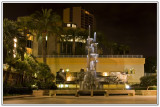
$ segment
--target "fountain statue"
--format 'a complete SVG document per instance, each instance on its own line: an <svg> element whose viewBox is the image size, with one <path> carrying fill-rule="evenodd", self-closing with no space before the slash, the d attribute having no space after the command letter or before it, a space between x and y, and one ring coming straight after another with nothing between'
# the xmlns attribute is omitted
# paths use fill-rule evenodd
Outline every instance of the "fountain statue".
<svg viewBox="0 0 160 107"><path fill-rule="evenodd" d="M96 75L96 63L98 62L97 57L98 59L97 48L98 43L96 43L96 32L94 32L94 38L90 38L90 25L89 27L89 35L87 40L87 44L86 48L88 53L87 58L87 71L85 72L84 79L82 82L82 84L80 86L80 90L90 90L90 89L94 90L98 89L98 87L99 83L97 78Z"/></svg>

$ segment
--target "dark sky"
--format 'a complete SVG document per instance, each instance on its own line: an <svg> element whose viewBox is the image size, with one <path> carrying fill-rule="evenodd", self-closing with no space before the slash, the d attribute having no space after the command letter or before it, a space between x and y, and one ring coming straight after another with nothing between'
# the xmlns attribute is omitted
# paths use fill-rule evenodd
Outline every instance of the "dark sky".
<svg viewBox="0 0 160 107"><path fill-rule="evenodd" d="M152 56L156 56L157 54L157 4L155 3L82 3L50 3L4 3L3 6L3 17L8 19L15 20L20 16L24 16L32 14L33 12L37 10L41 10L41 8L51 8L57 13L62 16L62 10L67 7L80 6L81 6L95 15L96 21L96 25L97 31L104 33L107 40L117 42L117 43L129 45L131 48L131 54L136 55L144 55L144 57Z"/></svg>

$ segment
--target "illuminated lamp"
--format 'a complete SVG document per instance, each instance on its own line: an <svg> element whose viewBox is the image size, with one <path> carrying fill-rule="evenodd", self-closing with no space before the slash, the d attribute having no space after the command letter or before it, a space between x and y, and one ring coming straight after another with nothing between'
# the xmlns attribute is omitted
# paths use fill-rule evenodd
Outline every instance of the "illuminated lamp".
<svg viewBox="0 0 160 107"><path fill-rule="evenodd" d="M67 77L67 81L71 81L71 77Z"/></svg>
<svg viewBox="0 0 160 107"><path fill-rule="evenodd" d="M103 76L108 76L107 72L105 72L104 71Z"/></svg>
<svg viewBox="0 0 160 107"><path fill-rule="evenodd" d="M16 48L16 43L14 43L14 47Z"/></svg>
<svg viewBox="0 0 160 107"><path fill-rule="evenodd" d="M125 83L125 88L128 89L130 88L130 86L126 84Z"/></svg>
<svg viewBox="0 0 160 107"><path fill-rule="evenodd" d="M69 87L69 85L65 84L65 87Z"/></svg>
<svg viewBox="0 0 160 107"><path fill-rule="evenodd" d="M17 42L17 39L16 38L12 39L15 41L13 42Z"/></svg>
<svg viewBox="0 0 160 107"><path fill-rule="evenodd" d="M66 72L69 72L69 69L66 69Z"/></svg>

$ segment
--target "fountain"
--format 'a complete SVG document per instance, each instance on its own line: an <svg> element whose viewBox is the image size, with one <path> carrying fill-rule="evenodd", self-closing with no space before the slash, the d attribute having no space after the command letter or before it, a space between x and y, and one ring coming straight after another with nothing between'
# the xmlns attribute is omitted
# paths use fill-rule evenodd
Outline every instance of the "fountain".
<svg viewBox="0 0 160 107"><path fill-rule="evenodd" d="M84 79L82 82L82 84L80 86L80 90L94 90L98 89L99 84L98 80L96 76L96 63L98 62L97 57L98 59L97 48L97 44L99 43L96 43L96 32L94 32L94 38L90 38L90 25L89 27L89 35L87 40L87 44L86 48L88 53L87 58L87 71L85 72Z"/></svg>

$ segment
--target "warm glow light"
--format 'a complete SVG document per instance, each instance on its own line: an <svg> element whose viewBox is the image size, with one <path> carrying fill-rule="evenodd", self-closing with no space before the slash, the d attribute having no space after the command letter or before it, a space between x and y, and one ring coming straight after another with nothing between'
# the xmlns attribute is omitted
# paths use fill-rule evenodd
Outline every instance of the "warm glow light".
<svg viewBox="0 0 160 107"><path fill-rule="evenodd" d="M89 12L87 11L84 12L87 14L89 14Z"/></svg>
<svg viewBox="0 0 160 107"><path fill-rule="evenodd" d="M16 56L14 53L13 55L14 59Z"/></svg>
<svg viewBox="0 0 160 107"><path fill-rule="evenodd" d="M16 43L14 43L14 47L16 48Z"/></svg>
<svg viewBox="0 0 160 107"><path fill-rule="evenodd" d="M35 78L37 78L37 74L35 73L34 77L35 75Z"/></svg>
<svg viewBox="0 0 160 107"><path fill-rule="evenodd" d="M65 84L65 87L69 87L69 85Z"/></svg>
<svg viewBox="0 0 160 107"><path fill-rule="evenodd" d="M46 36L46 42L48 40L48 36Z"/></svg>
<svg viewBox="0 0 160 107"><path fill-rule="evenodd" d="M66 69L66 72L69 72L69 69Z"/></svg>
<svg viewBox="0 0 160 107"><path fill-rule="evenodd" d="M107 72L105 72L104 71L103 76L108 76Z"/></svg>
<svg viewBox="0 0 160 107"><path fill-rule="evenodd" d="M62 85L61 83L60 88L63 88L63 84Z"/></svg>
<svg viewBox="0 0 160 107"><path fill-rule="evenodd" d="M13 42L17 42L17 38L12 39L15 41Z"/></svg>
<svg viewBox="0 0 160 107"><path fill-rule="evenodd" d="M71 81L71 77L67 77L67 81Z"/></svg>
<svg viewBox="0 0 160 107"><path fill-rule="evenodd" d="M71 27L76 28L76 25L74 24L71 25L73 26Z"/></svg>
<svg viewBox="0 0 160 107"><path fill-rule="evenodd" d="M70 27L71 25L72 24L67 24L67 27Z"/></svg>
<svg viewBox="0 0 160 107"><path fill-rule="evenodd" d="M61 71L64 72L64 70Z"/></svg>
<svg viewBox="0 0 160 107"><path fill-rule="evenodd" d="M126 84L125 87L127 89L131 88L130 87L130 86Z"/></svg>

